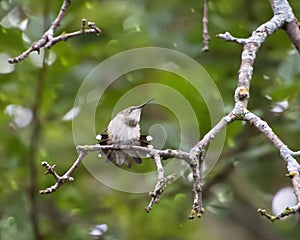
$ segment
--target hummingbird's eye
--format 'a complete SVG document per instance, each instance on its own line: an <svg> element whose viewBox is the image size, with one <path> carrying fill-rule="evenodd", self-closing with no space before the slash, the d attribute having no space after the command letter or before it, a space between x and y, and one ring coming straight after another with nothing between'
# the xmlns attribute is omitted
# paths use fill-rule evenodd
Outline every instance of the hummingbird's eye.
<svg viewBox="0 0 300 240"><path fill-rule="evenodd" d="M132 107L133 108L129 108L128 111L128 113L131 113L136 109Z"/></svg>

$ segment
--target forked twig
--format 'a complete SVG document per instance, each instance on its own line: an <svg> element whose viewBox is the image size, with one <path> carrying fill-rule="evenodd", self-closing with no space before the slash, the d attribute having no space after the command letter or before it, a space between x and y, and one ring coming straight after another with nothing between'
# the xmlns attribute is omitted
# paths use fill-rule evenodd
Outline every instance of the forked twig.
<svg viewBox="0 0 300 240"><path fill-rule="evenodd" d="M42 48L49 48L56 44L56 43L61 41L65 41L70 38L81 35L90 34L94 34L98 35L102 32L101 31L93 22L89 22L88 25L90 29L86 29L86 19L82 19L82 23L81 30L79 31L74 32L70 33L64 33L59 36L55 37L54 38L54 34L56 30L60 25L60 24L63 19L64 15L71 3L71 0L64 0L59 12L56 18L52 23L48 30L42 35L40 39L35 42L26 50L18 56L7 59L10 64L17 63L23 60L32 52L36 51L39 53Z"/></svg>

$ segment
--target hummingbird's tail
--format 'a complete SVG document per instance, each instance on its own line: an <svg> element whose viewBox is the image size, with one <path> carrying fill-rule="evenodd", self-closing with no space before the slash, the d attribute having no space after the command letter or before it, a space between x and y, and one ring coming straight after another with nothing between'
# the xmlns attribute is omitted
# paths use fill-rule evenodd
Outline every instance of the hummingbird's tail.
<svg viewBox="0 0 300 240"><path fill-rule="evenodd" d="M133 157L132 152L131 150L129 155L127 152L120 150L109 150L105 153L104 153L106 156L108 161L113 162L116 166L120 167L120 166L124 165L129 168L131 168L132 164L133 160L134 161L138 164L141 164L142 162L141 158L139 157L135 157L137 156L136 154L138 153L133 153L136 155L134 156Z"/></svg>
<svg viewBox="0 0 300 240"><path fill-rule="evenodd" d="M107 162L112 162L117 166L121 167L120 166L124 165L129 168L131 167L132 163L132 162L136 162L137 164L141 164L142 162L142 156L136 151L130 150L126 151L120 150L111 150L103 149L100 153L100 155L104 154L107 158ZM135 143L132 145L142 146L151 148L152 146L150 144L152 137L148 135L140 135L140 136L139 140ZM107 133L99 133L96 138L99 142L100 145L108 145L112 144L109 139Z"/></svg>

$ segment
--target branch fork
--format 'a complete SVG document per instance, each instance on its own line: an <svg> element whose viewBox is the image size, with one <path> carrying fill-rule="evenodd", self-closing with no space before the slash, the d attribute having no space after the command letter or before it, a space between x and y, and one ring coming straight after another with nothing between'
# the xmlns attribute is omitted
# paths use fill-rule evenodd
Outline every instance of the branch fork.
<svg viewBox="0 0 300 240"><path fill-rule="evenodd" d="M145 208L146 212L150 212L152 208L154 203L158 204L159 203L161 194L162 194L167 186L168 185L172 183L175 179L175 174L173 174L161 179L158 179L155 187L153 192L151 192L148 194L152 197L149 203Z"/></svg>

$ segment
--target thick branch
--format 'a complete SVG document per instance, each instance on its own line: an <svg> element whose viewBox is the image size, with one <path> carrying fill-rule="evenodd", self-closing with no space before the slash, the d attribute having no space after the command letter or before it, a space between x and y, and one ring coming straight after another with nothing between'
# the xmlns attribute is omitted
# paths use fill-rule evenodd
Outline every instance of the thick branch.
<svg viewBox="0 0 300 240"><path fill-rule="evenodd" d="M283 0L274 0L273 5L274 17L268 21L257 28L248 39L241 39L232 37L229 33L217 35L227 41L234 41L240 43L244 45L244 47L241 58L241 63L240 68L238 72L238 87L245 87L249 92L250 85L250 81L252 77L253 69L253 64L256 57L256 53L258 50L261 44L265 41L266 37L270 35L274 32L282 27L287 23L289 23L295 19L295 18L287 1Z"/></svg>
<svg viewBox="0 0 300 240"><path fill-rule="evenodd" d="M295 18L292 22L288 23L284 26L284 28L286 32L290 38L292 42L298 51L299 54L300 52L300 32L298 22L299 21Z"/></svg>
<svg viewBox="0 0 300 240"><path fill-rule="evenodd" d="M202 182L202 178L200 170L204 159L204 155L203 152L200 157L199 155L199 159L196 163L191 165L193 176L193 192L194 196L193 200L193 204L191 212L189 216L189 219L193 219L196 217L200 218L203 214L205 210L202 205L202 196L203 188L202 190L203 185Z"/></svg>
<svg viewBox="0 0 300 240"><path fill-rule="evenodd" d="M298 155L298 152L292 152L277 136L268 125L268 124L257 116L247 110L249 96L250 83L253 71L253 65L256 57L256 53L267 37L277 30L283 27L287 31L298 50L299 50L299 28L296 29L295 18L292 12L291 8L286 0L272 0L271 3L274 14L274 17L267 22L258 27L249 38L246 39L233 37L230 33L220 34L217 36L224 39L227 41L232 41L243 45L243 51L241 57L241 64L238 73L238 84L234 94L235 106L231 113L224 118L207 133L192 149L190 153L191 155L194 180L194 199L193 212L196 204L201 204L199 197L195 192L201 192L201 185L196 185L200 178L200 174L195 166L197 166L200 159L205 157L205 150L208 145L213 139L216 134L229 123L235 120L245 120L249 122L261 131L274 145L279 151L281 156L286 163L288 172L288 176L292 177L292 182L298 202L300 202L300 177L299 173L300 167L293 155ZM287 216L287 213L294 213L299 210L299 206L297 205L293 207L287 207L285 212L274 217L277 219ZM192 212L192 218L196 215ZM268 214L264 214L263 215L268 216Z"/></svg>
<svg viewBox="0 0 300 240"><path fill-rule="evenodd" d="M203 152L205 149L209 144L214 139L216 135L222 131L229 123L233 121L236 117L234 114L230 113L224 117L207 133L204 136L191 150L192 152L196 152L196 155L198 155L197 151L198 152Z"/></svg>

